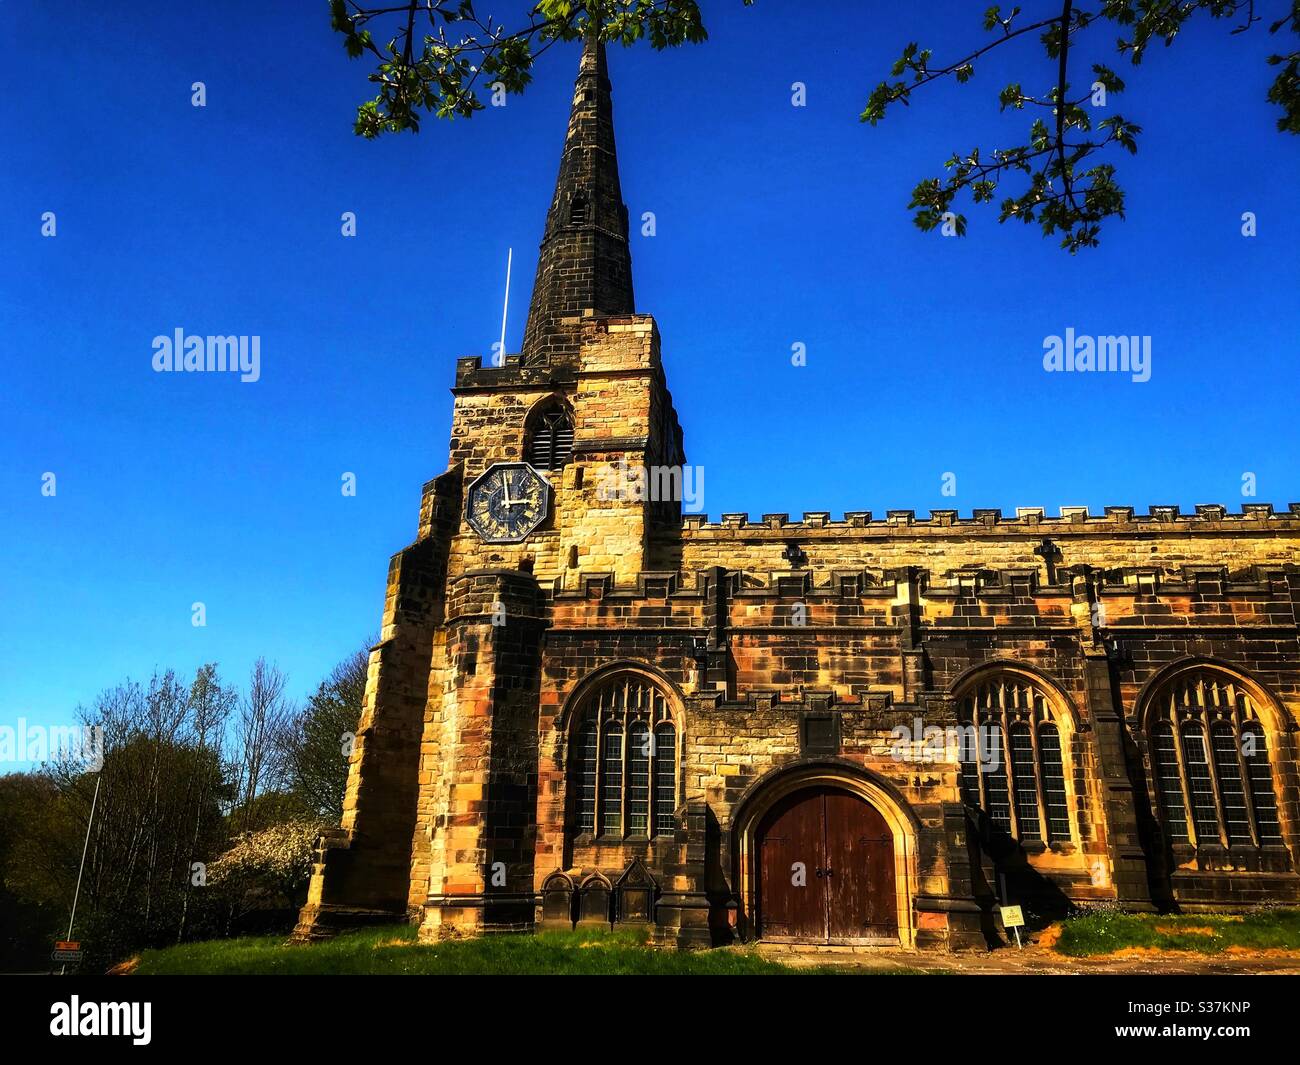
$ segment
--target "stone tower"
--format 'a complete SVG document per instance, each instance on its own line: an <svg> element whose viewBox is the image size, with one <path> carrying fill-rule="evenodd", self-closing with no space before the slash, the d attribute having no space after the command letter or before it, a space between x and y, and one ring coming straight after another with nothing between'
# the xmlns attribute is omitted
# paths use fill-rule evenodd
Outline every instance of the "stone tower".
<svg viewBox="0 0 1300 1065"><path fill-rule="evenodd" d="M522 351L491 367L474 356L457 361L448 471L425 485L416 541L391 559L381 641L372 651L366 697L350 768L342 826L323 837L299 936L327 934L337 927L422 913L426 928L522 927L532 924L538 776L539 682L548 595L582 570L631 581L645 568L652 529L680 518L680 504L656 503L616 489L626 470L681 464L681 433L664 380L654 320L634 314L627 212L620 189L604 43L590 37L584 44L556 186L547 215ZM549 416L562 425L559 440L572 459L545 471L551 500L545 520L521 543L487 543L466 524L466 492L494 465L536 458L529 444Z"/></svg>

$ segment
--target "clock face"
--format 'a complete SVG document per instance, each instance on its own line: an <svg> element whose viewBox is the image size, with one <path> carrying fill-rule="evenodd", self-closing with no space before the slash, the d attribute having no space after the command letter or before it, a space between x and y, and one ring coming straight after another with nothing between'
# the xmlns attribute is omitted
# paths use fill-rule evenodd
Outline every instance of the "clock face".
<svg viewBox="0 0 1300 1065"><path fill-rule="evenodd" d="M473 482L467 491L466 522L484 541L494 543L516 543L525 539L549 514L550 484L528 463L496 463Z"/></svg>

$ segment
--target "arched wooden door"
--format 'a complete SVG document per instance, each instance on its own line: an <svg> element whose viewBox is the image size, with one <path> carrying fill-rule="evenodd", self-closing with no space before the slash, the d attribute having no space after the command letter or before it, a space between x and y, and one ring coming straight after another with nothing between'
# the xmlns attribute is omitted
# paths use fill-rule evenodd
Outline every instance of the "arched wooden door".
<svg viewBox="0 0 1300 1065"><path fill-rule="evenodd" d="M757 840L759 871L758 925L761 937L835 942L898 938L893 835L880 812L857 796L834 788L816 787L793 793L777 802L760 823Z"/></svg>

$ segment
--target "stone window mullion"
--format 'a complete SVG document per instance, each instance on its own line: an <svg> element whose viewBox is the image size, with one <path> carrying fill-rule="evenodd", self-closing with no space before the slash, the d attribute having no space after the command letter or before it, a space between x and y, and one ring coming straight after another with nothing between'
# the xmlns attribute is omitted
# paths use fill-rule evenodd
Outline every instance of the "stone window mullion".
<svg viewBox="0 0 1300 1065"><path fill-rule="evenodd" d="M1051 842L1051 824L1045 799L1045 776L1040 746L1038 714L1037 708L1034 704L1034 695L1030 693L1030 705L1027 723L1030 735L1033 764L1035 768L1035 789L1039 813L1040 833L1044 842Z"/></svg>
<svg viewBox="0 0 1300 1065"><path fill-rule="evenodd" d="M1191 824L1197 835L1197 846L1214 841L1202 834L1200 822L1205 809L1198 798L1199 793L1194 786L1192 770L1187 757L1189 735L1198 738L1202 758L1200 765L1209 787L1209 798L1208 809L1214 816L1213 832L1220 845L1224 845L1224 833L1212 765L1213 758L1209 735L1201 717L1189 717L1179 730L1180 748L1184 756L1184 767L1190 799Z"/></svg>
<svg viewBox="0 0 1300 1065"><path fill-rule="evenodd" d="M1215 725L1219 722L1221 706L1220 689L1216 683L1207 683L1206 678L1202 677L1197 680L1195 703L1206 745L1206 758L1218 820L1221 845L1226 849L1231 846L1228 812L1225 799L1224 788L1219 775L1218 759L1214 744Z"/></svg>
<svg viewBox="0 0 1300 1065"><path fill-rule="evenodd" d="M628 724L624 732L625 759L624 778L624 795L625 811L623 829L623 835L625 839L633 834L633 818L635 811L633 793L634 773L636 769L637 747L643 740L640 730L635 731L636 719L629 710Z"/></svg>
<svg viewBox="0 0 1300 1065"><path fill-rule="evenodd" d="M1010 726L1005 707L1001 705L999 714L1003 764L1007 787L1007 799L1010 833L1014 839L1020 839L1019 818L1017 807L1017 797L1015 773L1011 755Z"/></svg>
<svg viewBox="0 0 1300 1065"><path fill-rule="evenodd" d="M656 834L657 808L657 788L659 765L659 746L653 712L651 712L648 722L648 755L646 761L647 783L647 824L646 833L648 838L653 840Z"/></svg>
<svg viewBox="0 0 1300 1065"><path fill-rule="evenodd" d="M592 830L593 837L600 837L603 821L604 799L603 789L604 783L604 763L603 750L604 724L602 713L598 707L593 715L595 738L595 794L593 806L594 810Z"/></svg>
<svg viewBox="0 0 1300 1065"><path fill-rule="evenodd" d="M1200 832L1196 820L1195 809L1189 774L1187 770L1183 740L1183 728L1186 722L1180 721L1176 707L1171 706L1170 718L1173 747L1183 796L1187 830L1189 841L1194 848L1200 846Z"/></svg>

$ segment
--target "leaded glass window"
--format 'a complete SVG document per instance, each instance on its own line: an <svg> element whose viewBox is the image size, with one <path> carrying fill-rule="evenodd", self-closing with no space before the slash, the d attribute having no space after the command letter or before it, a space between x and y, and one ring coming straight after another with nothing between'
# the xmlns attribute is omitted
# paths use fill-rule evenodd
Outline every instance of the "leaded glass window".
<svg viewBox="0 0 1300 1065"><path fill-rule="evenodd" d="M594 833L596 824L598 743L596 723L593 719L584 722L578 733L575 755L578 781L579 832L589 834Z"/></svg>
<svg viewBox="0 0 1300 1065"><path fill-rule="evenodd" d="M623 730L619 723L605 723L603 730L603 743L601 765L603 779L600 791L602 798L601 823L601 834L607 836L621 834L623 821L622 799L623 793Z"/></svg>
<svg viewBox="0 0 1300 1065"><path fill-rule="evenodd" d="M959 697L959 714L962 725L975 731L960 744L963 794L967 803L984 811L993 825L1024 841L1068 841L1073 837L1061 739L1053 704L1041 687L1019 674L1005 673L979 683Z"/></svg>
<svg viewBox="0 0 1300 1065"><path fill-rule="evenodd" d="M676 730L672 723L666 722L656 726L654 797L655 835L670 835L675 829L677 761L676 756Z"/></svg>
<svg viewBox="0 0 1300 1065"><path fill-rule="evenodd" d="M677 804L678 733L666 695L656 685L637 673L626 673L605 681L584 700L574 735L571 777L578 834L598 834L604 838L643 838L674 833Z"/></svg>
<svg viewBox="0 0 1300 1065"><path fill-rule="evenodd" d="M1264 844L1282 844L1282 838L1264 730L1258 723L1251 721L1243 725L1243 759L1246 763L1250 795L1260 842Z"/></svg>
<svg viewBox="0 0 1300 1065"><path fill-rule="evenodd" d="M1039 725L1039 745L1042 756L1043 775L1042 786L1049 826L1049 836L1053 839L1068 839L1070 835L1070 824L1068 800L1063 768L1059 732L1055 724L1047 722Z"/></svg>
<svg viewBox="0 0 1300 1065"><path fill-rule="evenodd" d="M629 727L627 760L628 766L627 800L628 818L628 833L633 836L648 835L650 796L650 754L652 742L650 729L644 721L636 721Z"/></svg>
<svg viewBox="0 0 1300 1065"><path fill-rule="evenodd" d="M1153 695L1151 725L1153 762L1164 821L1171 841L1181 844L1235 846L1281 844L1282 838L1266 735L1256 703L1244 685L1225 672L1209 668L1189 669L1170 679Z"/></svg>
<svg viewBox="0 0 1300 1065"><path fill-rule="evenodd" d="M1154 748L1157 774L1167 828L1171 839L1177 842L1189 842L1188 825L1181 780L1177 750L1172 727L1166 723L1156 727L1154 739Z"/></svg>

